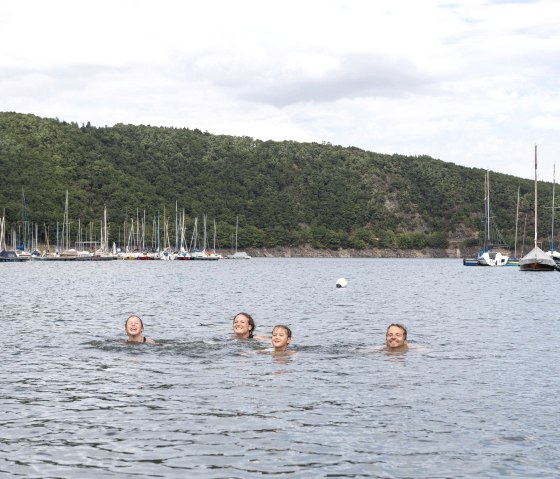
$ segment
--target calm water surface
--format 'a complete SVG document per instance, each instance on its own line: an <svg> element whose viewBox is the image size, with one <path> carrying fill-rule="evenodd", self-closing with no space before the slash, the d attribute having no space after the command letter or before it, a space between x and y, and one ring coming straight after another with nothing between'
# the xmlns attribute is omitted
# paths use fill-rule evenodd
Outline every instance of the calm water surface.
<svg viewBox="0 0 560 479"><path fill-rule="evenodd" d="M313 259L255 259L248 261L188 262L133 262L0 264L0 280L3 347L0 351L0 476L50 478L172 477L235 478L265 477L494 478L502 477L555 478L560 476L558 417L560 337L556 296L560 282L560 273L524 273L515 268L468 268L455 260ZM231 340L231 318L242 309L254 315L258 334L268 334L277 322L292 327L294 356L279 358L268 354L269 342ZM392 355L374 348L383 343L386 326L393 322L404 322L415 350ZM146 334L160 343L155 346L125 344L124 321L131 312L144 318ZM334 287L341 276L349 280L348 289Z"/></svg>

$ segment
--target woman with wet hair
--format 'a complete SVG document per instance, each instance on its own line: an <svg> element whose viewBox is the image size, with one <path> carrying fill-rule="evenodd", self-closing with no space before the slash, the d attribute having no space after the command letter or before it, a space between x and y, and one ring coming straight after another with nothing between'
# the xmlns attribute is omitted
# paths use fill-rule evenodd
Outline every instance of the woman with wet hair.
<svg viewBox="0 0 560 479"><path fill-rule="evenodd" d="M125 331L128 337L127 342L130 343L140 343L155 344L155 341L150 338L145 337L143 334L144 327L142 319L137 315L130 315L125 322Z"/></svg>
<svg viewBox="0 0 560 479"><path fill-rule="evenodd" d="M233 321L233 327L234 337L237 339L252 339L265 340L270 338L264 336L255 336L254 332L256 325L254 320L251 315L245 312L240 312L234 316Z"/></svg>

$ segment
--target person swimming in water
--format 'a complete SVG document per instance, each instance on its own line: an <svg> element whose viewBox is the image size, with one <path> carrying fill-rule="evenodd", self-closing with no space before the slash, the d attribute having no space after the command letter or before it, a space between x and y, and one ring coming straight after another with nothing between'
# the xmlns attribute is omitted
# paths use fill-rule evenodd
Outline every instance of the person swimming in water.
<svg viewBox="0 0 560 479"><path fill-rule="evenodd" d="M256 325L254 320L250 314L244 312L240 312L234 316L233 321L233 331L236 339L252 339L265 340L270 338L264 336L254 336L254 332Z"/></svg>
<svg viewBox="0 0 560 479"><path fill-rule="evenodd" d="M393 352L408 351L407 329L404 325L397 323L393 323L388 326L386 333L386 350Z"/></svg>
<svg viewBox="0 0 560 479"><path fill-rule="evenodd" d="M125 331L128 337L127 342L130 343L140 343L155 344L155 341L150 338L143 336L144 325L141 318L137 315L130 315L125 322Z"/></svg>
<svg viewBox="0 0 560 479"><path fill-rule="evenodd" d="M292 331L288 326L282 325L276 325L272 331L272 344L274 348L273 354L290 355L295 353L295 351L287 351L287 347L291 341L292 335Z"/></svg>

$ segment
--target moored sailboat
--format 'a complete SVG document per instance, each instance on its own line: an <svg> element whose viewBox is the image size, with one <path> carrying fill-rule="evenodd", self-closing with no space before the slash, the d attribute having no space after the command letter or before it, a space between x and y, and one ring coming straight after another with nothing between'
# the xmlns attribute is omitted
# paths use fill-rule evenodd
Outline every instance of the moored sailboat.
<svg viewBox="0 0 560 479"><path fill-rule="evenodd" d="M549 256L555 261L556 265L560 265L560 252L556 251L555 247L554 234L554 230L555 208L556 210L555 201L555 164L553 167L553 186L552 190L551 223L551 237L549 251L545 252Z"/></svg>
<svg viewBox="0 0 560 479"><path fill-rule="evenodd" d="M514 255L509 257L508 260L507 266L519 266L519 259L517 256L517 249L518 227L519 214L520 194L520 186L518 186L517 199L516 215L515 230L514 251Z"/></svg>
<svg viewBox="0 0 560 479"><path fill-rule="evenodd" d="M534 248L518 262L521 271L553 271L557 269L555 261L540 248L537 246L537 147L535 144L535 190L534 213Z"/></svg>
<svg viewBox="0 0 560 479"><path fill-rule="evenodd" d="M490 192L489 173L487 170L485 180L485 222L484 245L483 250L479 253L478 260L480 266L505 266L508 261L508 256L503 254L499 251L490 251L493 246L491 238L491 226L490 203Z"/></svg>
<svg viewBox="0 0 560 479"><path fill-rule="evenodd" d="M468 266L504 266L508 264L509 256L500 250L494 251L491 249L497 246L507 249L507 245L503 244L495 245L492 238L501 236L496 228L491 229L490 199L489 173L487 170L484 180L484 238L482 250L478 254L476 258L463 258L463 265Z"/></svg>
<svg viewBox="0 0 560 479"><path fill-rule="evenodd" d="M23 258L19 256L16 252L15 248L12 250L8 250L5 239L6 227L5 212L0 220L0 262L18 262L27 261L27 258Z"/></svg>
<svg viewBox="0 0 560 479"><path fill-rule="evenodd" d="M238 229L239 219L237 215L236 219L235 240L235 248L234 252L230 255L225 256L228 259L251 259L251 256L249 255L244 251L239 251L237 250L238 246Z"/></svg>

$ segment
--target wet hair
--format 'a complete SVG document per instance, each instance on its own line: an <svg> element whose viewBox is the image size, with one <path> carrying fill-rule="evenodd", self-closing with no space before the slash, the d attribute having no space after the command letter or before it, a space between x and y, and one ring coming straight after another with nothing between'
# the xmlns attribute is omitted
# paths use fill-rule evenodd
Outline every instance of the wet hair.
<svg viewBox="0 0 560 479"><path fill-rule="evenodd" d="M394 326L400 328L403 332L403 337L406 341L407 337L407 328L403 325L399 323L391 323L387 328L386 335L387 335L390 328Z"/></svg>
<svg viewBox="0 0 560 479"><path fill-rule="evenodd" d="M273 334L275 330L280 328L285 330L287 334L287 337L291 339L292 335L292 331L291 330L288 326L282 325L281 324L273 327L272 331L272 335Z"/></svg>
<svg viewBox="0 0 560 479"><path fill-rule="evenodd" d="M256 326L255 322L251 315L245 312L238 312L233 318L233 323L239 315L241 315L245 316L248 320L249 325L251 326L251 330L249 332L249 338L253 338L253 334Z"/></svg>
<svg viewBox="0 0 560 479"><path fill-rule="evenodd" d="M132 314L126 319L125 324L125 330L127 326L127 324L129 319L134 318L138 318L140 322L142 329L144 328L143 322L139 315L135 315L137 314Z"/></svg>

